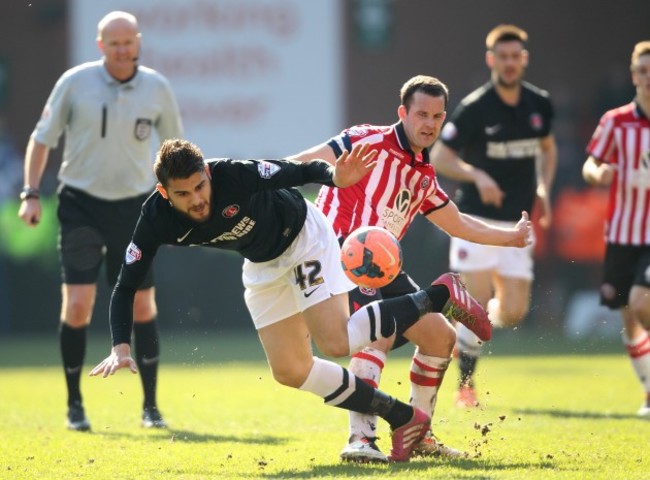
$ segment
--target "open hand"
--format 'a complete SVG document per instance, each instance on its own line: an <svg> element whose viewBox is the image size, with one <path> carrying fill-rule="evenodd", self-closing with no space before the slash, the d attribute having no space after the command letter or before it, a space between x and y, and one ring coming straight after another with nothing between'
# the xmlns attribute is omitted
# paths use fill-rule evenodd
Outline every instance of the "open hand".
<svg viewBox="0 0 650 480"><path fill-rule="evenodd" d="M361 144L358 143L352 148L351 152L345 151L340 155L336 161L334 168L333 183L340 188L344 188L353 185L359 181L373 169L378 164L374 160L377 154L376 149L369 152L370 144L366 143Z"/></svg>
<svg viewBox="0 0 650 480"><path fill-rule="evenodd" d="M90 371L89 376L96 376L101 374L104 379L109 375L113 375L118 369L128 367L133 374L137 373L137 367L135 362L130 353L130 346L125 343L114 346L111 351L111 354Z"/></svg>

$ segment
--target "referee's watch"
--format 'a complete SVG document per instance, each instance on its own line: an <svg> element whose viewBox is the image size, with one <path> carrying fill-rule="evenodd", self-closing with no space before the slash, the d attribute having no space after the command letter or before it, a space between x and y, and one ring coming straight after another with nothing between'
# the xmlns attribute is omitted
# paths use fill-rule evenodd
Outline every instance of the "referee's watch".
<svg viewBox="0 0 650 480"><path fill-rule="evenodd" d="M29 186L25 186L22 190L19 196L20 200L24 201L31 198L36 199L40 198L40 193L38 188L36 188Z"/></svg>

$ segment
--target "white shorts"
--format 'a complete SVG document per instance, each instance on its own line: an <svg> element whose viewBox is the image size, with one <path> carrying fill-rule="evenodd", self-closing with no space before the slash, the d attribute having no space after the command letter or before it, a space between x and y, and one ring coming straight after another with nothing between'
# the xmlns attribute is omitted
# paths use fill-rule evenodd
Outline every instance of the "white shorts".
<svg viewBox="0 0 650 480"><path fill-rule="evenodd" d="M504 277L525 279L532 281L534 277L533 268L534 237L531 231L533 243L525 248L495 246L478 244L454 237L451 237L449 258L451 270L463 273L467 272L492 270ZM513 227L517 222L505 222L479 218L484 222L494 226L507 227Z"/></svg>
<svg viewBox="0 0 650 480"><path fill-rule="evenodd" d="M271 261L255 263L248 260L244 261L242 278L245 289L245 300L256 329L260 329L296 314L335 295L348 292L357 286L346 277L341 265L339 244L329 221L313 204L307 201L307 217L302 230L293 242L281 256Z"/></svg>

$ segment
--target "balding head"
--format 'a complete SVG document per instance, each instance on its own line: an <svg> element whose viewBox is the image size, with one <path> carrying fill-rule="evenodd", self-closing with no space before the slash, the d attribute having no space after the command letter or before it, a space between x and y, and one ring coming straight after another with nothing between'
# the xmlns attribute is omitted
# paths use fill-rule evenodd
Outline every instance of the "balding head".
<svg viewBox="0 0 650 480"><path fill-rule="evenodd" d="M121 11L112 11L106 15L98 22L97 31L97 39L98 41L103 39L107 31L117 27L122 28L128 28L134 30L139 37L138 24L136 17L129 13Z"/></svg>

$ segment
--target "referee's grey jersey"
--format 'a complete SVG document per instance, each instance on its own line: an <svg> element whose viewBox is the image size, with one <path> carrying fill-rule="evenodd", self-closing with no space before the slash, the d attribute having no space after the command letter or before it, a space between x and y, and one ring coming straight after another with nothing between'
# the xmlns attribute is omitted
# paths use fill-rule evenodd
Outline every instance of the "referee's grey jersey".
<svg viewBox="0 0 650 480"><path fill-rule="evenodd" d="M152 150L164 139L182 137L182 126L179 109L170 85L166 78L150 68L138 66L137 73L129 82L121 83L113 78L105 69L103 60L83 64L66 71L59 79L53 89L32 135L36 141L51 148L55 148L62 133L66 132L65 147L62 164L59 173L59 180L65 185L79 189L101 199L114 200L132 197L151 191L155 183L152 167L153 163Z"/></svg>

